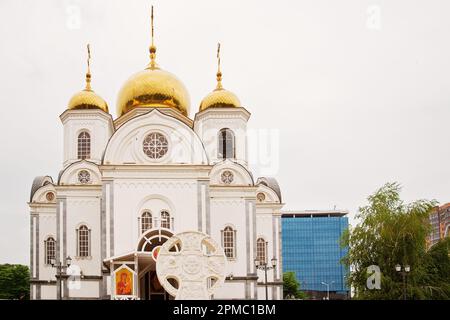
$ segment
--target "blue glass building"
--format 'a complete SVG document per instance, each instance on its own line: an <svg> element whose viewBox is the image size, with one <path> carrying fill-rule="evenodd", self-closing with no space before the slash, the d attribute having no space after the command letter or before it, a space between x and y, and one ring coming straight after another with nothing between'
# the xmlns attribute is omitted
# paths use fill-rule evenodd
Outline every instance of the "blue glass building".
<svg viewBox="0 0 450 320"><path fill-rule="evenodd" d="M346 284L346 280L349 270L341 263L341 259L347 254L347 249L340 246L340 239L343 233L348 227L347 211L302 211L300 212L285 212L282 216L282 244L283 272L294 271L302 291L306 291L311 298L322 299L327 297L329 288L330 299L347 298L349 289Z"/></svg>

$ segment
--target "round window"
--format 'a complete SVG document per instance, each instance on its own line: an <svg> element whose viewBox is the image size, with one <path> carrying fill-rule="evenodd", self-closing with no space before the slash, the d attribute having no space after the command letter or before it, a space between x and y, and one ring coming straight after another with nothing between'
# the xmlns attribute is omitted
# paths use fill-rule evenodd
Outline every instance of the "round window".
<svg viewBox="0 0 450 320"><path fill-rule="evenodd" d="M81 170L78 174L78 179L80 183L85 184L89 183L90 181L90 173L86 170Z"/></svg>
<svg viewBox="0 0 450 320"><path fill-rule="evenodd" d="M263 202L265 199L266 198L264 193L258 193L257 196L257 198L259 202Z"/></svg>
<svg viewBox="0 0 450 320"><path fill-rule="evenodd" d="M233 182L234 176L232 172L227 170L225 171L223 171L221 175L221 181L225 184L231 184Z"/></svg>
<svg viewBox="0 0 450 320"><path fill-rule="evenodd" d="M168 142L166 137L162 134L155 132L148 134L145 138L143 142L143 152L151 159L158 159L162 158L167 152L168 150Z"/></svg>
<svg viewBox="0 0 450 320"><path fill-rule="evenodd" d="M52 192L48 192L46 195L46 196L47 201L53 201L55 197L54 193Z"/></svg>

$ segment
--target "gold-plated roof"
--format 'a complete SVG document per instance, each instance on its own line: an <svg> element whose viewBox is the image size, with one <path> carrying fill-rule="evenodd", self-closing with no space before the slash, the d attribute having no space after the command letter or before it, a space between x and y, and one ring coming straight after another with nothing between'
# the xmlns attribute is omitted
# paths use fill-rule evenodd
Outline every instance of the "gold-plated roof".
<svg viewBox="0 0 450 320"><path fill-rule="evenodd" d="M205 97L201 102L200 107L200 112L208 108L215 107L241 107L241 103L237 96L233 93L222 88L220 89L216 89Z"/></svg>
<svg viewBox="0 0 450 320"><path fill-rule="evenodd" d="M153 68L148 68L135 74L128 79L119 92L117 106L117 116L120 116L137 107L149 107L156 108L167 107L176 109L186 116L189 114L190 100L187 90L181 81L174 75L157 67Z"/></svg>
<svg viewBox="0 0 450 320"><path fill-rule="evenodd" d="M150 61L146 69L135 74L128 79L122 87L118 95L117 108L117 116L121 116L131 110L138 107L163 108L172 108L176 109L186 116L189 114L190 100L187 90L182 82L174 75L167 71L160 69L156 62L156 46L154 45L153 6L151 12L151 32Z"/></svg>
<svg viewBox="0 0 450 320"><path fill-rule="evenodd" d="M68 104L68 110L81 109L100 109L107 113L109 112L107 104L104 99L103 99L92 90L90 85L91 81L90 62L90 48L89 44L87 45L88 55L87 63L88 69L86 75L86 84L85 89L73 95Z"/></svg>
<svg viewBox="0 0 450 320"><path fill-rule="evenodd" d="M102 110L107 113L109 112L107 104L102 98L93 91L85 89L73 95L69 102L68 107L69 110L78 109L95 109L97 108Z"/></svg>
<svg viewBox="0 0 450 320"><path fill-rule="evenodd" d="M209 94L201 101L199 111L207 110L205 109L209 108L232 107L241 107L241 103L237 96L233 93L223 88L222 83L222 74L220 68L220 42L218 45L217 53L218 65L218 69L216 74L217 82L216 89Z"/></svg>

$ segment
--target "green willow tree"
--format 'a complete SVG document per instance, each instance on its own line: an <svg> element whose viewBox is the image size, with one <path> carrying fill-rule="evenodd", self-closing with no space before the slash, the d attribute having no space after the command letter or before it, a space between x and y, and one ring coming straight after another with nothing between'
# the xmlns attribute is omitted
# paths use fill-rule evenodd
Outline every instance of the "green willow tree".
<svg viewBox="0 0 450 320"><path fill-rule="evenodd" d="M449 276L450 262L448 256L448 245L444 244L427 251L426 244L426 238L430 230L429 213L436 204L436 201L420 200L405 204L400 198L401 188L398 183L388 183L381 188L368 198L368 205L360 208L357 217L360 221L358 225L344 234L342 240L342 245L350 247L347 255L342 262L351 267L352 271L348 278L348 284L355 288L355 299L401 299L403 292L403 283L401 275L395 270L395 264L410 265L411 269L407 278L407 299L446 299L450 298L449 283ZM379 266L381 273L381 289L370 289L366 286L369 275L367 268L372 265Z"/></svg>

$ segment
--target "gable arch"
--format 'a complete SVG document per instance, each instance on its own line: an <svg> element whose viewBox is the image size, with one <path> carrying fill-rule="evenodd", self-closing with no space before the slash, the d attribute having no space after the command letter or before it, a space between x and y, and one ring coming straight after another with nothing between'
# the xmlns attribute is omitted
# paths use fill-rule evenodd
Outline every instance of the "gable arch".
<svg viewBox="0 0 450 320"><path fill-rule="evenodd" d="M160 224L160 217L162 211L167 211L170 216L170 229L174 231L174 226L177 222L176 221L177 214L176 209L174 204L171 200L164 196L159 194L151 194L141 199L137 204L134 209L133 230L139 230L138 237L140 237L142 233L141 226L141 218L142 214L146 211L150 212L152 216L152 229L158 228Z"/></svg>
<svg viewBox="0 0 450 320"><path fill-rule="evenodd" d="M167 164L208 164L208 159L203 144L196 133L191 128L181 121L173 117L162 113L155 108L149 112L135 117L129 120L118 128L111 137L105 149L102 163L106 165L111 164ZM158 159L150 159L143 151L143 141L147 135L153 132L158 132L164 135L168 142L169 147L166 155Z"/></svg>
<svg viewBox="0 0 450 320"><path fill-rule="evenodd" d="M256 194L257 196L259 193L263 193L265 197L264 201L259 202L257 198L257 204L260 203L281 203L280 199L277 193L272 189L263 184L259 184L258 187Z"/></svg>
<svg viewBox="0 0 450 320"><path fill-rule="evenodd" d="M211 185L223 185L221 178L222 173L225 171L230 171L233 175L233 180L229 185L249 186L253 186L254 184L253 178L250 172L244 167L240 164L227 159L214 165L210 173L210 180Z"/></svg>
<svg viewBox="0 0 450 320"><path fill-rule="evenodd" d="M58 185L71 185L82 184L78 180L78 173L83 170L89 171L90 178L89 185L97 185L101 184L101 173L98 167L98 165L90 161L84 160L80 160L69 165L62 171L60 173L58 181Z"/></svg>
<svg viewBox="0 0 450 320"><path fill-rule="evenodd" d="M46 183L39 188L35 191L32 197L31 202L42 203L56 203L56 191L55 186L51 183ZM49 193L52 192L53 194L53 199L47 199L47 194Z"/></svg>

